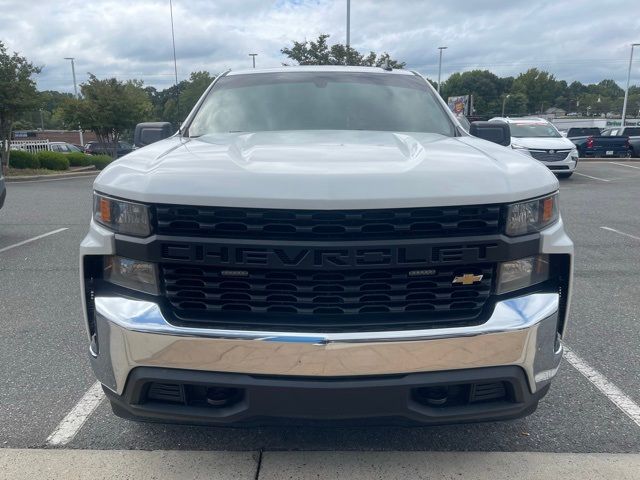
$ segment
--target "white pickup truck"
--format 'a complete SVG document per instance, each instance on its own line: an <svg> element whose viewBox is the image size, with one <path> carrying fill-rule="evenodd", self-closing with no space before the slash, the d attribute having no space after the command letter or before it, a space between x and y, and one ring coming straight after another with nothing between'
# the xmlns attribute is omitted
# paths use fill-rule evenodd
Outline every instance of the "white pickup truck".
<svg viewBox="0 0 640 480"><path fill-rule="evenodd" d="M428 82L414 71L331 66L225 72L215 80L176 134L138 150L111 164L95 180L93 218L81 248L81 281L91 363L117 415L130 419L217 425L286 422L360 422L430 424L516 418L533 412L555 376L561 357L571 284L573 245L564 230L558 207L558 181L544 165L493 142L509 145L509 126L501 122L476 122L466 133ZM140 138L163 136L157 124L140 126Z"/></svg>

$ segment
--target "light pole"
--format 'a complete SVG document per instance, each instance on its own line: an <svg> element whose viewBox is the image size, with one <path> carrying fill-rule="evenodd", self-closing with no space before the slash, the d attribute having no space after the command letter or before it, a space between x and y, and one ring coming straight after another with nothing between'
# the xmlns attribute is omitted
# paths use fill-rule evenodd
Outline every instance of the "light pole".
<svg viewBox="0 0 640 480"><path fill-rule="evenodd" d="M504 97L502 105L502 113L501 117L504 117L505 115L505 108L507 99L510 97L510 94L508 94Z"/></svg>
<svg viewBox="0 0 640 480"><path fill-rule="evenodd" d="M350 45L350 0L347 0L346 5L346 47L345 60L345 64L348 65L348 61Z"/></svg>
<svg viewBox="0 0 640 480"><path fill-rule="evenodd" d="M443 50L447 49L449 47L445 46L441 46L437 48L439 49L439 58L438 77L437 90L438 94L440 94L441 86L441 74L442 60Z"/></svg>
<svg viewBox="0 0 640 480"><path fill-rule="evenodd" d="M247 54L252 57L253 68L255 69L256 68L255 59L255 57L259 54L253 53L249 53L251 54Z"/></svg>
<svg viewBox="0 0 640 480"><path fill-rule="evenodd" d="M73 80L74 88L74 93L76 98L79 99L79 97L77 87L76 77L75 70L74 57L64 57L64 59L69 60L70 60L71 64ZM80 125L78 125L79 135L80 145L84 147L83 134L82 129Z"/></svg>
<svg viewBox="0 0 640 480"><path fill-rule="evenodd" d="M178 83L177 62L175 43L174 22L173 17L172 0L169 0L170 10L171 31L172 35L172 45L173 51L174 71L176 92L176 110L178 122L178 127L181 128L180 106L179 99L179 87Z"/></svg>
<svg viewBox="0 0 640 480"><path fill-rule="evenodd" d="M640 45L640 43L632 43L631 46L630 61L629 59L628 73L626 86L624 98L622 115L621 122L621 126L623 127L625 126L626 112L627 108L628 94L630 82L630 78L632 66L634 47Z"/></svg>

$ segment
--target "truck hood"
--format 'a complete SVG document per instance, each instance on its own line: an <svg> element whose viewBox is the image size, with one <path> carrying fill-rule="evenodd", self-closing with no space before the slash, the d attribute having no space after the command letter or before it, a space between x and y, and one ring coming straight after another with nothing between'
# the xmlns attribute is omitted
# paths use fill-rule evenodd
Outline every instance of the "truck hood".
<svg viewBox="0 0 640 480"><path fill-rule="evenodd" d="M517 145L531 149L541 149L546 150L550 149L561 150L574 148L576 146L568 138L562 137L512 137L511 141L512 145Z"/></svg>
<svg viewBox="0 0 640 480"><path fill-rule="evenodd" d="M557 190L558 183L553 174L540 163L504 147L472 137L448 137L436 134L357 131L281 131L273 132L217 134L190 139L176 136L135 151L110 165L97 178L94 185L95 191L141 202L213 206L320 209L390 208L481 204L511 202L542 195Z"/></svg>

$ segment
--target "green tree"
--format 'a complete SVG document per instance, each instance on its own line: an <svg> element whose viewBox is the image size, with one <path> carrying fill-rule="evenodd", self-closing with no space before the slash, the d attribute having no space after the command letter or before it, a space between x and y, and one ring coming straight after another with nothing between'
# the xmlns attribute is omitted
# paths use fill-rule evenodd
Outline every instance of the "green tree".
<svg viewBox="0 0 640 480"><path fill-rule="evenodd" d="M184 117L191 111L204 92L212 83L215 77L212 77L208 71L197 71L191 73L188 82L180 96L180 109Z"/></svg>
<svg viewBox="0 0 640 480"><path fill-rule="evenodd" d="M0 41L0 143L2 168L6 169L9 165L9 146L14 123L22 113L31 109L37 105L37 94L36 85L31 76L41 71L40 67L35 66L25 58L15 53L9 55L4 44Z"/></svg>
<svg viewBox="0 0 640 480"><path fill-rule="evenodd" d="M101 142L113 145L112 155L115 159L117 151L117 143L125 132L131 131L137 123L147 120L152 116L152 105L141 81L131 80L125 82L119 81L114 78L100 80L95 76L90 74L88 82L81 85L82 99L67 99L60 108L65 124L72 127L79 124L85 129L93 131Z"/></svg>
<svg viewBox="0 0 640 480"><path fill-rule="evenodd" d="M562 95L562 85L558 85L558 83L553 75L545 71L541 71L535 68L532 68L521 74L516 77L513 83L512 90L513 93L521 93L527 96L528 100L527 108L529 113L541 112L550 107L554 106L555 99Z"/></svg>
<svg viewBox="0 0 640 480"><path fill-rule="evenodd" d="M153 87L146 87L145 89L153 106L153 119L160 121L166 121L170 122L176 126L183 121L205 91L213 81L215 77L206 71L192 72L189 79L180 82L177 87L175 85L163 90L158 90ZM179 93L179 110L178 112L177 97L176 93Z"/></svg>
<svg viewBox="0 0 640 480"><path fill-rule="evenodd" d="M391 58L389 54L385 52L379 55L371 51L367 54L361 53L351 47L347 47L342 44L336 44L329 46L327 40L331 36L327 34L321 34L316 41L304 41L302 42L294 41L291 48L286 47L281 49L281 52L289 58L295 61L300 65L336 65L383 66L387 61L391 68L401 69L406 66L406 62L401 62Z"/></svg>
<svg viewBox="0 0 640 480"><path fill-rule="evenodd" d="M473 70L465 72L452 74L443 84L441 90L442 95L445 99L451 96L466 95L470 94L473 95L474 109L476 114L481 115L496 115L500 114L502 103L502 96L505 92L505 88L510 82L504 82L494 74L487 70Z"/></svg>

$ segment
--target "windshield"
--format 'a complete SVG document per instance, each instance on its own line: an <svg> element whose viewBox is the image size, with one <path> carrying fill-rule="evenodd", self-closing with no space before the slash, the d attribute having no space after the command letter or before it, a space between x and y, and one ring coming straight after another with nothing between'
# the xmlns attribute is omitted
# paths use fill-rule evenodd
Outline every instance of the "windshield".
<svg viewBox="0 0 640 480"><path fill-rule="evenodd" d="M453 124L423 79L414 75L394 75L383 73L309 72L278 72L256 74L234 75L221 78L213 87L189 127L189 136L198 136L213 133L274 131L283 130L363 130L405 132L428 132L451 136L455 133Z"/></svg>
<svg viewBox="0 0 640 480"><path fill-rule="evenodd" d="M547 123L510 123L511 136L516 138L529 137L561 137L561 135L555 127Z"/></svg>

